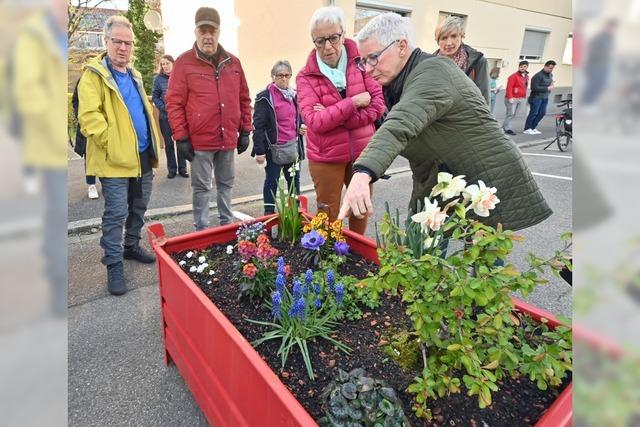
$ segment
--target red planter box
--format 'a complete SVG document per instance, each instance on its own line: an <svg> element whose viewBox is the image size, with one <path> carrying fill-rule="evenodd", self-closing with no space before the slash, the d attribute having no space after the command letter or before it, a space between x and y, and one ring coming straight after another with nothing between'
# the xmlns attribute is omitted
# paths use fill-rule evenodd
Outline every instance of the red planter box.
<svg viewBox="0 0 640 427"><path fill-rule="evenodd" d="M165 363L174 362L211 426L247 427L312 426L318 425L248 342L213 303L172 259L169 254L189 249L202 249L213 244L222 244L234 241L239 224L232 224L171 238L166 238L163 225L156 222L148 226L148 236L152 247L157 256L158 274L163 324L162 331L165 350ZM572 416L571 389L570 384L537 423L537 427L561 427L570 425ZM375 242L345 229L344 234L353 251L371 260L378 261ZM531 314L535 318L546 317L551 325L560 324L553 315L521 301L515 300L517 310ZM263 221L273 216L260 217L255 221ZM301 203L306 210L306 199ZM278 221L272 221L268 226L273 226Z"/></svg>

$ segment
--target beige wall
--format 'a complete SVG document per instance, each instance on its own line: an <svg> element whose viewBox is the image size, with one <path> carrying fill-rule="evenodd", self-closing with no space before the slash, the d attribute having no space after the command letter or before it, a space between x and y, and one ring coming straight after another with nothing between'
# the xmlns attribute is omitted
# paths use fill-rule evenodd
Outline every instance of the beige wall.
<svg viewBox="0 0 640 427"><path fill-rule="evenodd" d="M468 15L466 43L483 52L490 58L501 58L509 64L501 72L500 84L505 85L508 75L515 71L526 25L551 29L545 50L545 59L554 59L559 64L554 73L558 87L572 86L571 65L561 64L565 45L572 26L570 0L458 0L454 2L445 0L398 0L384 0L390 4L395 3L412 8L412 19L417 45L430 53L437 48L433 35L439 11L453 12ZM291 62L294 74L291 84L295 85L295 74L300 70L313 47L308 30L309 19L316 8L330 4L330 0L283 0L277 3L251 0L235 0L233 9L238 21L237 34L238 55L243 64L252 98L270 82L269 72L274 62L279 59L286 59ZM347 23L346 34L353 38L353 31L356 0L335 0L335 4L345 11ZM531 64L530 71L537 72L543 64Z"/></svg>

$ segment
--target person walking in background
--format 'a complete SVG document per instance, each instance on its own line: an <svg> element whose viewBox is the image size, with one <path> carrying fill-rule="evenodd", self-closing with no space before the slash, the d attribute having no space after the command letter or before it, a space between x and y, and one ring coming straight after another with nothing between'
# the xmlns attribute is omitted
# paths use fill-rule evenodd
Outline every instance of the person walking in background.
<svg viewBox="0 0 640 427"><path fill-rule="evenodd" d="M511 123L520 108L524 108L526 104L526 98L529 81L529 77L527 69L529 65L528 61L524 60L519 62L518 71L508 77L504 100L506 111L506 115L502 126L505 133L512 135L516 134L512 129Z"/></svg>
<svg viewBox="0 0 640 427"><path fill-rule="evenodd" d="M528 101L530 106L530 110L525 123L525 129L523 133L530 135L536 135L542 133L536 129L539 122L545 117L550 91L554 89L554 84L552 71L556 65L556 61L550 60L544 63L543 69L534 75L531 81L531 90Z"/></svg>
<svg viewBox="0 0 640 427"><path fill-rule="evenodd" d="M595 106L607 84L612 62L612 57L615 52L615 35L618 27L618 23L616 19L609 19L605 24L603 29L589 41L587 49L586 61L584 62L585 82L583 97L583 107L582 111L593 114Z"/></svg>
<svg viewBox="0 0 640 427"><path fill-rule="evenodd" d="M99 242L104 251L102 263L107 266L108 279L107 286L110 294L121 295L127 292L127 286L124 276L123 259L131 259L144 263L154 263L156 257L139 246L141 230L144 224L144 217L152 191L153 168L157 168L160 145L159 135L155 125L153 111L145 93L141 74L129 65L132 56L134 43L132 25L125 17L114 15L105 22L104 39L107 50L86 64L78 86L79 104L78 120L82 132L87 139L86 159L87 163L87 174L100 177L105 204L102 220L102 237ZM125 233L123 251L123 224Z"/></svg>
<svg viewBox="0 0 640 427"><path fill-rule="evenodd" d="M165 151L167 162L168 173L167 178L172 180L178 172L182 177L186 178L190 177L187 171L186 161L181 152L175 150L175 143L173 139L171 129L168 118L164 99L166 94L169 80L173 67L174 59L171 55L163 55L159 61L160 69L159 73L154 78L153 85L152 100L159 112L159 123L164 142Z"/></svg>
<svg viewBox="0 0 640 427"><path fill-rule="evenodd" d="M248 148L251 129L251 100L245 75L239 59L225 50L219 42L220 30L220 17L216 8L200 7L195 14L195 42L192 48L179 56L175 62L165 99L170 124L179 151L186 160L191 161L191 178L194 224L197 231L205 229L209 226L209 205L212 187L212 175L216 176L217 204L220 226L233 222L233 214L231 209L232 191L235 176L234 150L241 154Z"/></svg>
<svg viewBox="0 0 640 427"><path fill-rule="evenodd" d="M497 80L500 74L500 67L495 67L491 69L489 74L490 80L490 110L493 115L494 113L495 103L497 95L502 87L497 85Z"/></svg>
<svg viewBox="0 0 640 427"><path fill-rule="evenodd" d="M321 7L315 11L310 22L310 34L315 47L308 56L306 64L299 73L296 80L300 110L304 123L308 126L307 145L307 156L317 198L318 211L325 212L331 221L337 218L343 186L349 185L353 172L353 164L375 132L374 124L385 112L385 104L381 87L374 79L357 68L354 60L358 57L357 43L345 37L344 12L336 7ZM349 229L364 235L367 223L367 217L358 218L354 216L349 218Z"/></svg>
<svg viewBox="0 0 640 427"><path fill-rule="evenodd" d="M384 88L385 97L394 100L385 121L354 164L355 172L343 199L339 218L352 214L359 216L371 214L373 208L370 195L370 183L380 177L399 154L408 159L412 173L413 189L409 205L412 212L417 212L417 204L428 197L437 181L438 165L444 163L453 175L464 175L467 182L482 181L499 189L500 202L490 217L481 219L484 223L494 226L500 223L507 229L516 230L532 226L548 218L552 213L515 143L502 132L476 87L455 64L444 58L427 54L413 46L411 21L394 13L386 13L377 16L367 23L357 36L361 67L370 75L375 76ZM379 54L390 43L391 48Z"/></svg>
<svg viewBox="0 0 640 427"><path fill-rule="evenodd" d="M482 53L463 43L463 39L465 36L464 21L460 18L455 16L449 16L435 29L435 39L439 47L433 54L447 57L454 61L458 66L476 84L489 107L490 103L490 86L486 59Z"/></svg>
<svg viewBox="0 0 640 427"><path fill-rule="evenodd" d="M79 125L76 125L75 140L73 145L75 153L84 158L85 172L85 179L87 186L88 199L99 199L99 194L96 185L96 179L95 175L86 175L86 138L79 129ZM72 98L73 117L76 124L77 124L78 110L78 106L79 102L78 97L78 82L75 86Z"/></svg>
<svg viewBox="0 0 640 427"><path fill-rule="evenodd" d="M254 128L252 153L258 165L265 167L265 179L263 187L264 215L275 213L275 196L277 192L279 178L282 171L287 182L287 188L291 188L293 182L295 194L300 194L300 177L299 166L294 169L294 164L304 159L304 153L303 136L306 132L299 115L295 91L289 86L293 71L288 60L278 60L271 69L271 82L266 89L257 94L254 106L253 124ZM272 154L278 149L282 152L282 156Z"/></svg>

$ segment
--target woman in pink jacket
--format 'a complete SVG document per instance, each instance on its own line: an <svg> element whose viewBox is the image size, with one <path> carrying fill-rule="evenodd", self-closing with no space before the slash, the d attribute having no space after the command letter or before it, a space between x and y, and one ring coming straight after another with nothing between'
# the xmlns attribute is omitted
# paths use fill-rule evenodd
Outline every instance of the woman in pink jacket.
<svg viewBox="0 0 640 427"><path fill-rule="evenodd" d="M310 54L306 64L298 74L296 80L299 106L303 121L307 126L307 155L310 173L313 180L317 198L318 210L327 213L331 221L336 219L339 211L342 188L348 185L353 174L352 166L375 132L374 122L383 116L385 105L381 87L377 82L356 67L356 61L359 55L356 43L344 36L344 15L341 9L334 7L321 7L311 17L310 32L315 48ZM367 223L366 217L360 219L353 216L349 218L349 229L364 235Z"/></svg>

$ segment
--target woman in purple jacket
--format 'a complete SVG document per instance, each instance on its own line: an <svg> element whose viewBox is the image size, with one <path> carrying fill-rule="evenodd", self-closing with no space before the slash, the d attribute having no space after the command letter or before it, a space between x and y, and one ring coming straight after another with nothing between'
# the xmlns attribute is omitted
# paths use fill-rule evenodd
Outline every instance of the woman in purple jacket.
<svg viewBox="0 0 640 427"><path fill-rule="evenodd" d="M358 69L355 63L359 56L356 42L345 38L344 13L338 7L321 7L311 17L310 32L315 48L310 54L306 64L297 76L298 102L303 121L307 126L307 158L316 193L318 210L327 213L331 221L336 219L339 211L342 188L348 185L353 173L352 166L375 132L374 122L382 116L385 110L385 105L381 87L375 80ZM368 218L358 218L354 216L349 218L349 229L364 235Z"/></svg>

